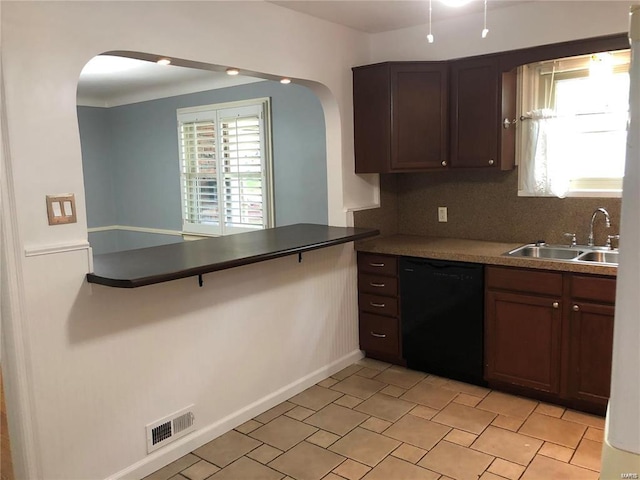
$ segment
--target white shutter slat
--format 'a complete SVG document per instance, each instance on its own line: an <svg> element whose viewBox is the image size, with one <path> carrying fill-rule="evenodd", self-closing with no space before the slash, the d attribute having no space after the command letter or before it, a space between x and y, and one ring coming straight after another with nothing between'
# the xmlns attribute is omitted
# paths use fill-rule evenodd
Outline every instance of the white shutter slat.
<svg viewBox="0 0 640 480"><path fill-rule="evenodd" d="M265 151L261 104L247 107L230 107L219 110L204 111L188 114L183 118L179 112L179 132L180 138L184 225L215 225L224 234L228 227L231 234L246 228L254 229L266 226L265 210L267 203L264 181L265 170Z"/></svg>
<svg viewBox="0 0 640 480"><path fill-rule="evenodd" d="M244 117L230 118L225 117L220 120L221 130L220 137L224 157L222 161L224 166L222 172L224 183L225 211L226 222L235 227L246 225L255 225L264 221L263 215L262 160L264 154L260 139L260 119L257 115ZM245 185L252 190L245 192Z"/></svg>

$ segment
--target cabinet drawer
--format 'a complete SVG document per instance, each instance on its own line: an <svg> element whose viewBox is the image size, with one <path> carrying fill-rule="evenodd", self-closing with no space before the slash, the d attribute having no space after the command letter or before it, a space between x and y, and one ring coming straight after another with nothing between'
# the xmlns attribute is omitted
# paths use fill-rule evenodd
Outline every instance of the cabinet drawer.
<svg viewBox="0 0 640 480"><path fill-rule="evenodd" d="M359 272L371 273L381 275L397 276L397 257L364 253L358 253L358 268Z"/></svg>
<svg viewBox="0 0 640 480"><path fill-rule="evenodd" d="M359 306L360 310L381 315L396 316L398 315L398 303L397 298L384 296L374 295L363 293L359 293Z"/></svg>
<svg viewBox="0 0 640 480"><path fill-rule="evenodd" d="M576 299L581 299L600 302L611 303L615 303L616 287L616 279L578 275L573 274L571 282L571 296Z"/></svg>
<svg viewBox="0 0 640 480"><path fill-rule="evenodd" d="M397 356L399 355L399 333L398 320L393 318L380 316L361 312L359 322L359 331L360 347L362 350L382 353Z"/></svg>
<svg viewBox="0 0 640 480"><path fill-rule="evenodd" d="M396 277L388 277L372 274L361 273L358 277L358 286L359 292L383 295L387 296L396 296L398 291L398 282Z"/></svg>
<svg viewBox="0 0 640 480"><path fill-rule="evenodd" d="M495 267L486 267L486 287L492 289L499 289L549 295L562 295L562 273L548 272L524 269L518 269Z"/></svg>

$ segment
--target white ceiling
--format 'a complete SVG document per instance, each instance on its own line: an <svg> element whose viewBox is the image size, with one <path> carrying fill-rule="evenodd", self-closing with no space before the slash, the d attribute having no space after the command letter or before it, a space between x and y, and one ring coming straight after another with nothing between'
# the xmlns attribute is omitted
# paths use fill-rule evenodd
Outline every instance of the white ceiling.
<svg viewBox="0 0 640 480"><path fill-rule="evenodd" d="M267 0L271 3L367 33L377 33L420 25L428 23L429 17L429 0ZM448 7L438 0L432 0L432 23L444 19L483 11L484 5L484 0L473 0L469 4L458 7ZM521 3L533 0L487 0L487 11L512 5L517 2Z"/></svg>
<svg viewBox="0 0 640 480"><path fill-rule="evenodd" d="M104 61L120 58L121 62L106 69L92 68L92 59L81 73L78 85L77 100L79 105L109 107L183 94L256 82L262 79L245 76L227 76L219 66L216 71L178 66L164 66L156 64L151 57L141 60L103 55L95 58ZM364 32L375 33L426 24L429 17L429 0L267 0L273 4ZM484 5L484 0L473 0L468 4L457 8L445 6L440 0L432 0L432 15L434 23L442 19L482 12ZM500 8L531 0L488 0L487 7L489 11Z"/></svg>
<svg viewBox="0 0 640 480"><path fill-rule="evenodd" d="M82 71L78 82L77 97L78 105L109 107L201 91L234 86L261 81L262 79L243 76L230 76L222 72L170 65L166 66L159 65L155 62L117 56L101 55L89 61Z"/></svg>

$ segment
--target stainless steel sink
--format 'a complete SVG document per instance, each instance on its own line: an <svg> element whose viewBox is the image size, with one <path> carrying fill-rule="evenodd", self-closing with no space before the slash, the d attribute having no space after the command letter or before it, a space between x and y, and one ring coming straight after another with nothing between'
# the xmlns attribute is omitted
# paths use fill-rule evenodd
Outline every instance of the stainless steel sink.
<svg viewBox="0 0 640 480"><path fill-rule="evenodd" d="M592 247L580 245L572 247L562 245L532 244L527 244L506 253L504 255L513 257L528 258L534 258L566 262L584 262L611 265L618 265L618 260L619 252L616 250L606 250L601 247Z"/></svg>
<svg viewBox="0 0 640 480"><path fill-rule="evenodd" d="M507 253L507 255L515 257L526 257L550 259L565 260L571 260L586 252L580 249L559 246L541 245L525 245Z"/></svg>
<svg viewBox="0 0 640 480"><path fill-rule="evenodd" d="M617 251L607 251L595 250L593 251L589 251L584 253L577 258L577 260L581 261L601 263L612 264L619 264L618 258L619 254Z"/></svg>

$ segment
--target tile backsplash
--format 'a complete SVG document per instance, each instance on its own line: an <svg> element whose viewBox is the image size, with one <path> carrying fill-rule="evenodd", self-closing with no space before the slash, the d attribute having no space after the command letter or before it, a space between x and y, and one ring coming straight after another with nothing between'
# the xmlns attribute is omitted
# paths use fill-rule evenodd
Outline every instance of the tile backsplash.
<svg viewBox="0 0 640 480"><path fill-rule="evenodd" d="M517 196L517 170L506 172L462 170L439 172L381 175L381 208L355 213L355 225L359 227L370 227L379 228L383 235L406 234L507 242L530 242L543 239L549 243L564 243L569 241L562 236L564 232L576 233L578 243L586 244L591 216L596 207L604 207L610 212L612 225L610 229L605 229L602 217L597 218L595 232L596 244L604 244L607 233L619 234L621 200L612 198L537 198ZM444 205L448 210L448 223L438 223L437 208Z"/></svg>

